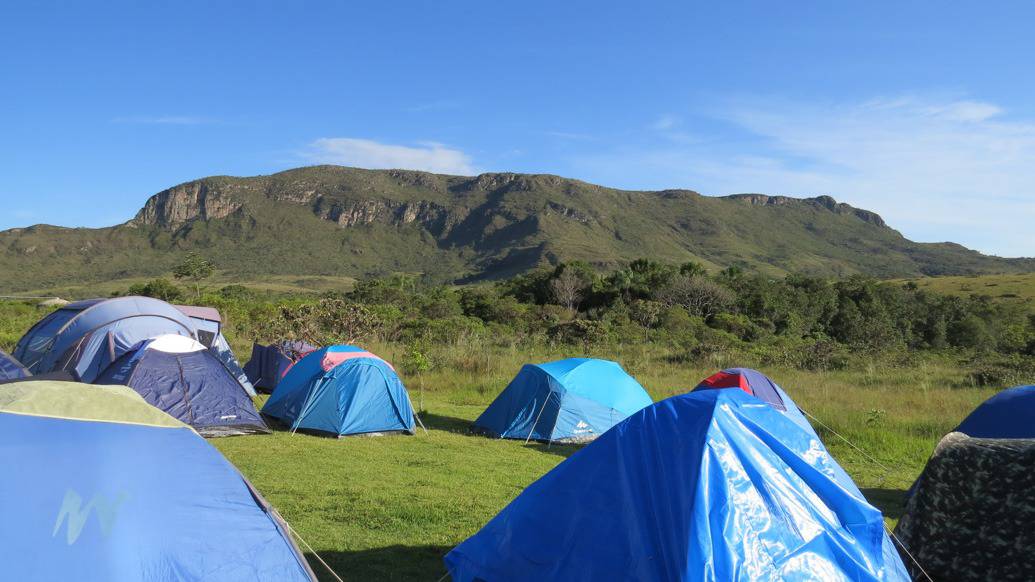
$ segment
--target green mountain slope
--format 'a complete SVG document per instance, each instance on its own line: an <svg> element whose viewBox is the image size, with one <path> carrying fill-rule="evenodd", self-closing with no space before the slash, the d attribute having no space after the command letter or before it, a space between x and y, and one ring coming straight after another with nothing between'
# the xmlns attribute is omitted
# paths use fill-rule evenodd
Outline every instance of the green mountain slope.
<svg viewBox="0 0 1035 582"><path fill-rule="evenodd" d="M864 273L885 277L1034 271L1035 260L993 258L951 243L923 244L907 240L875 214L824 198L799 199L751 194L709 198L684 189L655 192L617 190L550 175L486 174L475 177L444 176L421 172L317 166L250 178L212 177L182 184L152 196L134 218L122 225L98 229L71 229L43 225L0 232L0 293L165 273L190 249L199 250L225 272L249 279L270 275L358 276L402 271L426 273L439 280L468 280L506 276L557 261L580 259L607 266L644 256L667 261L698 260L714 268L737 264L778 275L789 272L835 275Z"/></svg>

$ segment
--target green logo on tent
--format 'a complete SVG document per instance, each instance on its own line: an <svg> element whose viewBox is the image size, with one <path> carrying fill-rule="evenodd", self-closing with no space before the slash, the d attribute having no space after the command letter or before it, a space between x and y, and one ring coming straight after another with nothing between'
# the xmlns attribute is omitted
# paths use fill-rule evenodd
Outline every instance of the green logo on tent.
<svg viewBox="0 0 1035 582"><path fill-rule="evenodd" d="M68 545L75 543L79 537L92 511L97 515L103 536L108 536L114 524L119 507L129 495L121 491L113 500L101 494L95 495L84 507L82 497L74 490L70 489L66 491L51 537L56 537L63 523L67 520L66 539Z"/></svg>

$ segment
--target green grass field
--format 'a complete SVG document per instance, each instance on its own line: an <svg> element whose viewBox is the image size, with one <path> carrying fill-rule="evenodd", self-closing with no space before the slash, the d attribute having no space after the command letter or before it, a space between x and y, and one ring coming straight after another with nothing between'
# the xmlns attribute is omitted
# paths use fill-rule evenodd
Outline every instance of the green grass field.
<svg viewBox="0 0 1035 582"><path fill-rule="evenodd" d="M218 289L227 285L240 285L254 291L276 295L296 295L316 294L327 291L348 292L354 287L356 280L350 277L314 275L269 275L253 279L241 278L233 273L219 271L205 281L203 287L207 290ZM21 291L13 294L18 297L59 297L70 300L109 296L115 293L124 293L132 285L146 283L156 277L126 277L110 279L106 281L81 284L68 284ZM175 280L170 272L161 276L171 281Z"/></svg>
<svg viewBox="0 0 1035 582"><path fill-rule="evenodd" d="M975 295L986 295L1001 301L1015 303L1023 305L1030 311L1035 311L1035 274L1025 273L1023 274L1009 274L970 276L960 276L926 277L900 280L904 282L913 282L923 289L934 292L964 296Z"/></svg>
<svg viewBox="0 0 1035 582"><path fill-rule="evenodd" d="M524 363L576 354L497 349L489 353L448 345L435 351L436 368L425 376L423 419L430 432L410 436L360 437L333 439L281 432L268 436L232 437L210 441L235 463L313 548L346 580L438 580L445 572L440 559L451 547L472 534L528 485L578 449L573 447L490 439L468 434L470 424ZM776 369L765 370L795 398L800 406L877 459L887 470L868 460L821 426L816 426L831 451L893 526L900 514L902 494L922 468L937 440L993 391L963 385L960 370L936 360L921 360L916 366L823 373ZM612 353L592 354L617 359L646 386L655 400L686 391L705 376L735 362L717 361L710 367L670 363L648 345ZM418 378L404 377L416 407L422 398ZM387 358L393 357L393 346L373 346ZM331 579L310 554L312 566L327 580Z"/></svg>

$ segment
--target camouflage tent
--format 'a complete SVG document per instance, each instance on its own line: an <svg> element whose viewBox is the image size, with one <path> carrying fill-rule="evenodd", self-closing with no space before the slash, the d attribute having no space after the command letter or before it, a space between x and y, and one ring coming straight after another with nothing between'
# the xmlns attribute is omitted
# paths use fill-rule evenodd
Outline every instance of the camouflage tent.
<svg viewBox="0 0 1035 582"><path fill-rule="evenodd" d="M1035 439L975 438L954 431L942 439L914 487L895 533L930 578L936 581L1035 581L1035 490ZM907 555L902 557L916 581L927 579Z"/></svg>

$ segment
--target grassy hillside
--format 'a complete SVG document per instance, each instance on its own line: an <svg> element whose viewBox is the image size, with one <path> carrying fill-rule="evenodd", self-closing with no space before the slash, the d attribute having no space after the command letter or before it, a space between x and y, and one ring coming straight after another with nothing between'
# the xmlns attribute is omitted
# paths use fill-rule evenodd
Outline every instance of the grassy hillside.
<svg viewBox="0 0 1035 582"><path fill-rule="evenodd" d="M904 282L912 282L922 289L935 292L960 296L983 295L1005 302L1021 305L1031 311L1035 311L1035 274L1027 273L1015 273L1013 274L931 277L905 279Z"/></svg>
<svg viewBox="0 0 1035 582"><path fill-rule="evenodd" d="M396 272L423 273L438 281L499 278L560 261L583 260L599 266L612 266L645 256L672 262L695 260L712 268L739 265L776 275L791 272L838 276L861 272L881 277L1016 272L1032 270L1032 260L1008 260L985 256L953 244L922 244L908 241L874 214L823 197L803 199L757 195L707 197L685 190L650 192L617 190L550 175L486 174L475 177L445 176L413 171L376 171L321 165L252 178L212 177L182 184L151 197L135 217L123 225L95 230L39 226L0 232L0 293L158 275L169 270L189 250L199 250L222 270L239 279L264 281L271 277L309 276L349 277Z"/></svg>

